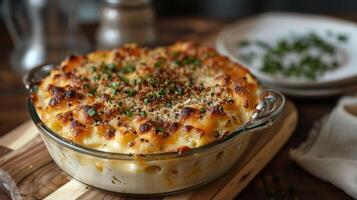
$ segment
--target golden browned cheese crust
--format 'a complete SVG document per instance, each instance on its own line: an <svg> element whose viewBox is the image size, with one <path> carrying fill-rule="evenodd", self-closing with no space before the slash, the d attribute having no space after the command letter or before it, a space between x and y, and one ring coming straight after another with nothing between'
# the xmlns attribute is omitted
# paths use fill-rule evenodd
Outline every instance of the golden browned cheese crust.
<svg viewBox="0 0 357 200"><path fill-rule="evenodd" d="M152 49L142 48L135 45L126 45L121 48L108 51L97 51L84 56L71 56L57 67L51 71L50 75L42 80L32 98L40 117L48 127L60 135L74 142L94 149L111 152L141 154L180 151L201 146L220 139L231 133L250 118L258 102L259 92L258 82L251 76L248 70L220 55L213 49L199 46L190 42L179 42L174 45Z"/></svg>

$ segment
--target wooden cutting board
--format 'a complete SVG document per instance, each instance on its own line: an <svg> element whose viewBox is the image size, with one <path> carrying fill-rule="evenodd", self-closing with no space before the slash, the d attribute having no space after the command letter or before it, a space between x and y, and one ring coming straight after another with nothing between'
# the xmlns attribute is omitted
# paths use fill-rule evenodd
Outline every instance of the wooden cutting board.
<svg viewBox="0 0 357 200"><path fill-rule="evenodd" d="M4 171L0 171L0 181L16 182L17 188L13 187L13 193L23 199L64 199L68 200L75 199L129 199L129 197L125 197L120 194L101 190L85 185L71 178L58 168L49 155L42 141L36 128L30 120L22 125L10 132L0 139L0 168ZM240 161L233 166L230 170L221 177L206 185L192 191L172 196L160 197L159 199L183 200L200 199L233 199L258 173L274 156L285 143L294 131L298 117L296 108L291 101L287 101L284 113L279 118L277 122L267 129L257 133L253 137L251 148Z"/></svg>

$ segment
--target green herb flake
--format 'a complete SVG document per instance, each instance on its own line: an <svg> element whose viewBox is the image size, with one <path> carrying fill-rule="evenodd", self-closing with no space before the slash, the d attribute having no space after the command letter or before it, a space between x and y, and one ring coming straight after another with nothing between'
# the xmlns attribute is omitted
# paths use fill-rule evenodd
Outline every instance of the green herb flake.
<svg viewBox="0 0 357 200"><path fill-rule="evenodd" d="M179 60L174 60L173 63L179 66L182 64Z"/></svg>
<svg viewBox="0 0 357 200"><path fill-rule="evenodd" d="M93 116L97 114L97 112L95 108L90 108L87 112L88 115L92 117Z"/></svg>
<svg viewBox="0 0 357 200"><path fill-rule="evenodd" d="M165 105L165 107L170 108L172 108L172 102L166 102Z"/></svg>
<svg viewBox="0 0 357 200"><path fill-rule="evenodd" d="M160 61L158 61L154 63L154 67L157 68L161 68L161 64L162 65Z"/></svg>
<svg viewBox="0 0 357 200"><path fill-rule="evenodd" d="M147 115L148 114L144 111L141 111L140 114L142 117L146 117Z"/></svg>
<svg viewBox="0 0 357 200"><path fill-rule="evenodd" d="M133 112L132 111L128 109L128 110L125 111L125 113L129 118L133 117Z"/></svg>
<svg viewBox="0 0 357 200"><path fill-rule="evenodd" d="M136 85L140 85L142 82L142 80L140 79L133 79L133 84Z"/></svg>
<svg viewBox="0 0 357 200"><path fill-rule="evenodd" d="M191 63L195 66L200 66L202 63L202 61L198 59L196 59Z"/></svg>
<svg viewBox="0 0 357 200"><path fill-rule="evenodd" d="M121 73L125 74L130 73L135 71L135 67L132 65L127 65L122 67L121 67L119 71Z"/></svg>
<svg viewBox="0 0 357 200"><path fill-rule="evenodd" d="M348 37L346 34L341 34L343 33L337 35L337 40L341 42L347 42L349 38Z"/></svg>
<svg viewBox="0 0 357 200"><path fill-rule="evenodd" d="M146 105L150 103L150 99L149 98L145 98L144 101L145 106Z"/></svg>
<svg viewBox="0 0 357 200"><path fill-rule="evenodd" d="M93 77L93 81L97 81L100 80L100 76L98 75L94 76Z"/></svg>
<svg viewBox="0 0 357 200"><path fill-rule="evenodd" d="M112 80L112 74L105 74L107 75L107 79L110 80Z"/></svg>
<svg viewBox="0 0 357 200"><path fill-rule="evenodd" d="M95 95L97 91L96 88L93 88L89 90L89 94L93 96Z"/></svg>
<svg viewBox="0 0 357 200"><path fill-rule="evenodd" d="M127 97L131 97L135 95L136 93L137 92L131 89L126 91L127 95Z"/></svg>
<svg viewBox="0 0 357 200"><path fill-rule="evenodd" d="M206 109L204 108L200 108L200 113L205 113L206 111Z"/></svg>
<svg viewBox="0 0 357 200"><path fill-rule="evenodd" d="M117 95L118 94L118 90L116 89L112 89L112 95Z"/></svg>
<svg viewBox="0 0 357 200"><path fill-rule="evenodd" d="M173 51L172 50L171 55L173 58L177 58L180 54L181 53L177 51Z"/></svg>
<svg viewBox="0 0 357 200"><path fill-rule="evenodd" d="M110 87L115 88L116 88L120 85L119 84L118 82L112 82L110 85Z"/></svg>
<svg viewBox="0 0 357 200"><path fill-rule="evenodd" d="M147 81L150 86L155 87L157 86L158 82L155 78L150 76L150 77L147 78Z"/></svg>
<svg viewBox="0 0 357 200"><path fill-rule="evenodd" d="M120 75L119 78L120 80L126 83L129 83L129 79L125 77Z"/></svg>
<svg viewBox="0 0 357 200"><path fill-rule="evenodd" d="M92 72L96 72L96 67L94 66L92 66L91 69Z"/></svg>
<svg viewBox="0 0 357 200"><path fill-rule="evenodd" d="M157 127L156 130L156 132L162 132L160 133L164 132L163 128L161 127Z"/></svg>
<svg viewBox="0 0 357 200"><path fill-rule="evenodd" d="M248 41L249 45L254 45L257 47L261 48L259 54L253 49L244 49L248 45L246 41L241 41L242 45L238 47L243 49L239 56L240 60L248 64L251 64L255 58L261 59L261 70L267 73L274 74L279 73L286 76L302 77L307 79L314 80L320 75L321 75L327 71L335 68L339 66L339 63L336 58L337 47L332 43L320 36L314 32L310 32L305 34L294 35L289 37L285 37L278 39L275 43L271 44L260 40L253 41ZM340 42L346 42L349 37L345 34L336 34L329 30L326 35L335 37ZM289 58L290 55L297 55L297 59L289 62L285 62L285 58ZM319 54L317 55L309 53L311 49L315 49ZM326 57L326 56L334 58L329 61L321 58Z"/></svg>
<svg viewBox="0 0 357 200"><path fill-rule="evenodd" d="M86 83L82 85L84 86L82 87L86 88L90 88L90 85L87 83Z"/></svg>
<svg viewBox="0 0 357 200"><path fill-rule="evenodd" d="M239 41L237 45L241 48L246 47L250 45L250 41L246 40L243 40Z"/></svg>
<svg viewBox="0 0 357 200"><path fill-rule="evenodd" d="M115 69L116 68L116 64L112 63L108 64L107 63L106 68L109 69L111 71Z"/></svg>
<svg viewBox="0 0 357 200"><path fill-rule="evenodd" d="M160 95L158 96L164 96L166 92L164 88L161 88L158 94Z"/></svg>
<svg viewBox="0 0 357 200"><path fill-rule="evenodd" d="M184 95L184 89L182 87L178 87L177 89L177 93L181 96Z"/></svg>

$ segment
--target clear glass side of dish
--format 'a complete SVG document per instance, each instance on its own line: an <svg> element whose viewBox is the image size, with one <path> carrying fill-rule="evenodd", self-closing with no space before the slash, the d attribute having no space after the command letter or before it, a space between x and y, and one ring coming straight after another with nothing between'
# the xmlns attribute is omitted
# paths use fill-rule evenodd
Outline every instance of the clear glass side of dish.
<svg viewBox="0 0 357 200"><path fill-rule="evenodd" d="M285 101L284 97L281 93L270 90L263 90L261 100L251 120L247 122L225 138L204 146L188 150L181 153L173 152L144 155L135 155L105 152L92 149L74 143L62 137L51 130L41 121L31 100L28 101L28 108L32 119L38 128L49 152L51 156L58 166L72 177L82 182L95 187L111 191L141 196L170 194L188 190L206 183L221 175L229 169L232 165L238 161L250 146L250 143L253 133L272 124L282 111L284 106ZM41 78L47 75L54 65L49 65L36 68L29 72L24 78L24 82L27 88L30 92L34 92L37 84Z"/></svg>
<svg viewBox="0 0 357 200"><path fill-rule="evenodd" d="M166 194L190 189L201 185L211 181L226 172L247 150L252 134L247 132L242 134L226 143L217 145L207 150L195 153L189 156L171 158L169 159L143 160L138 157L137 159L127 160L104 158L81 153L61 145L51 139L48 135L41 132L41 136L51 156L58 166L68 174L78 180L89 185L106 190L135 195L151 195Z"/></svg>

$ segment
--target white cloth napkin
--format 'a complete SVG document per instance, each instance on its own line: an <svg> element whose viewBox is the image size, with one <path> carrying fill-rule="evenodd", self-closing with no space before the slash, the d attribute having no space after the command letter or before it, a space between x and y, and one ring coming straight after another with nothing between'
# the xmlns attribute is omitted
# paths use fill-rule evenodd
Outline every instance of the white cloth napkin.
<svg viewBox="0 0 357 200"><path fill-rule="evenodd" d="M338 187L357 200L357 97L350 96L341 98L336 107L329 116L324 117L319 124L314 127L310 133L308 139L299 147L290 151L290 157L302 167L312 174L326 181L330 182Z"/></svg>

